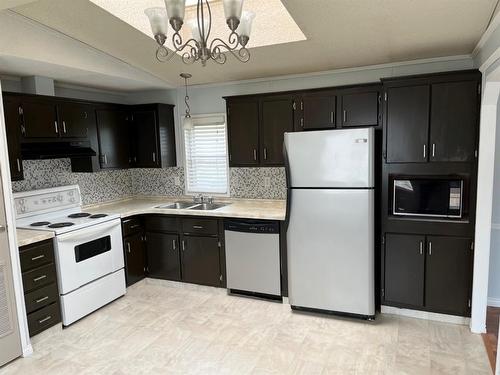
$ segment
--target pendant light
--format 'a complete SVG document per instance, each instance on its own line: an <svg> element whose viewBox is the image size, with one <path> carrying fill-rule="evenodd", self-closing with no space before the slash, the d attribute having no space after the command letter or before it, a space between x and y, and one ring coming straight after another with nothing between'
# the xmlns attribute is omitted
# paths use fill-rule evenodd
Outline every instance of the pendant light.
<svg viewBox="0 0 500 375"><path fill-rule="evenodd" d="M192 75L188 73L182 73L181 72L180 77L184 79L185 83L185 97L184 99L186 108L185 109L185 113L183 123L183 127L185 130L189 130L193 129L193 122L190 113L190 107L188 101L189 101L188 90L188 79L192 77Z"/></svg>

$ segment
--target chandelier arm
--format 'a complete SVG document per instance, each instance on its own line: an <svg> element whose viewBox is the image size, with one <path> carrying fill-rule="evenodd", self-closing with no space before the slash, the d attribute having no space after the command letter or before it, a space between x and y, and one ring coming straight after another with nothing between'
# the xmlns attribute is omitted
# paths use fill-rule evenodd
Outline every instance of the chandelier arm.
<svg viewBox="0 0 500 375"><path fill-rule="evenodd" d="M238 40L238 36L239 35L234 32L232 32L229 37L227 42L219 38L215 38L211 41L210 46L210 50L212 50L217 47L222 47L228 50L229 51L234 50L238 47L239 43Z"/></svg>
<svg viewBox="0 0 500 375"><path fill-rule="evenodd" d="M219 38L217 38L212 41L211 46L211 56L213 60L221 64L225 62L225 58L223 59L219 56L226 56L222 52L222 48L226 49L229 52L238 60L241 62L249 62L250 54L247 48L242 48L235 53L235 48L238 46L233 47L229 45L225 42ZM213 45L216 40L219 44ZM224 62L219 62L223 60Z"/></svg>

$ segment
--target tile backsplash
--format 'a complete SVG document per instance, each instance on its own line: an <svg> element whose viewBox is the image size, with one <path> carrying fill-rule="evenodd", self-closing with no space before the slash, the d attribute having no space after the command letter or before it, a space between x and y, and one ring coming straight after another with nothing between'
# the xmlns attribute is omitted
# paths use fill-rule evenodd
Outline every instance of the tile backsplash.
<svg viewBox="0 0 500 375"><path fill-rule="evenodd" d="M159 169L137 169L102 171L94 173L72 173L70 159L54 159L50 160L29 160L23 162L25 180L12 182L13 191L15 192L75 184L80 186L83 204L91 204L128 197L133 195L176 196L184 195L184 169L180 167ZM284 168L230 168L230 196L235 198L286 199L286 185ZM175 184L177 177L179 185Z"/></svg>

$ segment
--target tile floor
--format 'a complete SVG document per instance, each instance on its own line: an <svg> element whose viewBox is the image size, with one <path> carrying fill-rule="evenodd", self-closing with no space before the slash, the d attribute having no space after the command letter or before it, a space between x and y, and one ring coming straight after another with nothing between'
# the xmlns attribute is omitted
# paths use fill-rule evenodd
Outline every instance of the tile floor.
<svg viewBox="0 0 500 375"><path fill-rule="evenodd" d="M225 290L152 280L145 280L128 289L127 295L65 329L52 329L34 338L34 356L16 360L0 370L0 375L13 374L205 374L455 374L492 374L480 335L470 334L468 327L388 315L379 316L374 323L309 314L292 313L288 305L226 295Z"/></svg>

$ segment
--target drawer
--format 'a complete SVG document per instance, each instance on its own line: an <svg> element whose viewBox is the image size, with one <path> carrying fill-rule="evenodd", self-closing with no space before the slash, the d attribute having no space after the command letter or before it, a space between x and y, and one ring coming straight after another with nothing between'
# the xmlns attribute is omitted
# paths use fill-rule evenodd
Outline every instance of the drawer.
<svg viewBox="0 0 500 375"><path fill-rule="evenodd" d="M193 234L218 235L218 220L214 219L186 218L182 220L182 233Z"/></svg>
<svg viewBox="0 0 500 375"><path fill-rule="evenodd" d="M58 302L59 298L58 288L56 283L54 283L41 288L28 293L25 296L25 300L26 310L28 314L41 308L56 302Z"/></svg>
<svg viewBox="0 0 500 375"><path fill-rule="evenodd" d="M178 232L179 225L178 224L178 218L165 216L147 216L144 220L146 232Z"/></svg>
<svg viewBox="0 0 500 375"><path fill-rule="evenodd" d="M53 263L46 265L27 272L23 273L22 277L23 279L24 292L26 293L40 287L56 282L56 272L55 267Z"/></svg>
<svg viewBox="0 0 500 375"><path fill-rule="evenodd" d="M131 218L129 219L124 219L122 222L122 229L123 237L125 237L129 235L134 234L143 230L142 224L139 218Z"/></svg>
<svg viewBox="0 0 500 375"><path fill-rule="evenodd" d="M27 246L20 249L20 259L22 273L32 269L46 264L53 263L54 259L54 252L52 240Z"/></svg>
<svg viewBox="0 0 500 375"><path fill-rule="evenodd" d="M61 316L60 307L59 303L54 303L37 311L27 315L28 325L30 336L33 336L54 325L61 322Z"/></svg>

